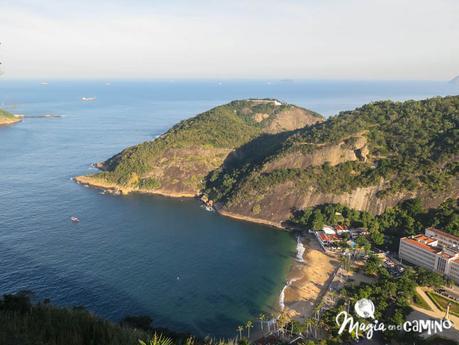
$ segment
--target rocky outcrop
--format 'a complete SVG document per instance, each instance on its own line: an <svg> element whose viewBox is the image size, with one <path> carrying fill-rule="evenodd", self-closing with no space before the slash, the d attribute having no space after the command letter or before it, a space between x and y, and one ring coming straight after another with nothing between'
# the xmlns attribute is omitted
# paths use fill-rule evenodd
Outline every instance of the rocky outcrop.
<svg viewBox="0 0 459 345"><path fill-rule="evenodd" d="M303 153L300 146L295 151L287 153L281 157L276 157L276 159L268 162L264 166L263 172L270 172L277 169L287 168L304 169L311 166L320 166L327 163L331 166L335 166L342 163L350 161L367 161L369 152L367 145L367 139L365 134L361 133L335 144L320 145L306 144L312 146L311 153Z"/></svg>
<svg viewBox="0 0 459 345"><path fill-rule="evenodd" d="M260 194L247 195L239 202L219 206L219 210L222 214L236 218L275 226L282 227L291 216L293 210L307 208L329 203L336 204L341 204L357 210L370 212L374 214L382 214L386 208L393 207L403 200L418 197L422 200L424 208L433 208L437 207L447 198L459 198L459 181L455 180L450 190L435 193L424 191L397 193L388 197L378 197L378 192L384 189L384 181L375 186L357 188L348 193L323 193L311 188L306 191L300 191L296 185L291 181L281 184L275 186L266 193Z"/></svg>

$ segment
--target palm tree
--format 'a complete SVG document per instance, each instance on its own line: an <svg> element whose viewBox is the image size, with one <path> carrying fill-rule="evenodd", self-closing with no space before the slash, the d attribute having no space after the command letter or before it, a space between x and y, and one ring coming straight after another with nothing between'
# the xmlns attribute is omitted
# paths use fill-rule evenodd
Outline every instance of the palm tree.
<svg viewBox="0 0 459 345"><path fill-rule="evenodd" d="M241 340L242 338L242 332L244 329L245 328L241 325L240 324L237 328L237 332L239 332L239 336Z"/></svg>
<svg viewBox="0 0 459 345"><path fill-rule="evenodd" d="M311 318L309 318L305 320L305 324L307 336L310 336L308 335L312 334L312 329L314 324L314 320Z"/></svg>
<svg viewBox="0 0 459 345"><path fill-rule="evenodd" d="M284 328L287 323L287 316L284 311L282 311L278 318L278 327L280 332L284 333Z"/></svg>
<svg viewBox="0 0 459 345"><path fill-rule="evenodd" d="M311 325L313 332L314 330L314 336L313 334L314 339L317 339L318 334L317 330L318 326L318 320L315 318L311 318Z"/></svg>
<svg viewBox="0 0 459 345"><path fill-rule="evenodd" d="M140 345L173 345L173 342L171 338L166 337L161 334L159 336L155 333L152 339L147 343L141 340L139 340Z"/></svg>
<svg viewBox="0 0 459 345"><path fill-rule="evenodd" d="M253 322L249 320L249 322L248 320L245 326L247 330L247 337L249 340L250 336L250 329L253 328Z"/></svg>
<svg viewBox="0 0 459 345"><path fill-rule="evenodd" d="M263 332L263 324L266 319L266 315L262 313L259 316L260 324L262 332Z"/></svg>

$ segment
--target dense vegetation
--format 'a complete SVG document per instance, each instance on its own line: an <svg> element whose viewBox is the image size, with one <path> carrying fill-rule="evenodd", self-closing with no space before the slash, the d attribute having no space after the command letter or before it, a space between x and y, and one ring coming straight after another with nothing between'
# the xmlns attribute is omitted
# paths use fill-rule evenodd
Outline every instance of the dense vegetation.
<svg viewBox="0 0 459 345"><path fill-rule="evenodd" d="M32 303L33 293L26 291L11 295L4 295L0 300L0 345L137 345L145 344L158 345L198 345L225 344L225 342L219 342L211 338L200 339L187 334L178 333L162 328L156 328L149 316L127 316L118 324L102 319L86 311L84 307L62 308L51 305L49 299L36 304Z"/></svg>
<svg viewBox="0 0 459 345"><path fill-rule="evenodd" d="M5 295L0 302L0 345L37 345L41 344L52 345L100 345L104 344L117 345L138 345L138 339L149 339L147 333L143 331L119 326L98 318L81 308L67 309L54 307L45 302L33 305L28 295L22 293L15 295Z"/></svg>
<svg viewBox="0 0 459 345"><path fill-rule="evenodd" d="M149 181L141 181L158 163L159 159L171 159L170 149L191 149L195 148L212 149L226 149L230 150L242 146L262 133L264 129L275 119L277 114L293 106L285 104L277 105L271 100L259 103L248 101L234 101L228 104L216 107L197 116L180 122L164 134L155 140L146 142L129 148L114 156L105 163L107 171L98 176L111 182L124 186L147 188L156 188L160 187L160 181L149 176ZM190 153L186 159L199 161L206 160L203 156L198 157ZM267 117L256 120L256 115L260 113L267 115ZM311 116L320 116L311 112ZM225 157L221 157L220 165ZM204 176L208 173L204 171Z"/></svg>
<svg viewBox="0 0 459 345"><path fill-rule="evenodd" d="M216 172L208 181L206 192L212 197L218 200L238 203L253 191L268 195L273 186L290 181L295 185L295 192L305 191L311 188L322 193L338 193L349 192L359 187L374 186L384 181L382 188L378 193L378 198L391 197L400 192L406 193L425 191L436 193L450 190L454 185L458 170L457 156L459 152L459 96L439 97L420 101L393 102L385 101L371 103L351 111L342 112L324 122L290 133L289 138L279 138L276 145L269 144L264 158L250 164L246 162L235 167L226 167ZM293 153L292 161L331 145L338 145L342 148L352 148L358 137L366 137L368 153L364 158L352 161L344 161L334 166L327 163L300 169L293 164L285 163L273 170L264 170L267 164L275 162Z"/></svg>
<svg viewBox="0 0 459 345"><path fill-rule="evenodd" d="M425 228L432 226L437 227L445 231L453 234L459 237L459 200L449 199L442 203L438 208L426 210L419 199L409 199L392 208L387 209L383 214L375 216L368 212L355 210L339 204L327 204L294 212L291 221L296 224L303 226L309 229L320 230L325 224L330 225L341 224L356 227L363 227L368 228L370 234L369 237L372 245L381 246L394 250L398 248L399 240L401 237L408 236L424 232ZM365 238L361 238L360 241L365 243Z"/></svg>

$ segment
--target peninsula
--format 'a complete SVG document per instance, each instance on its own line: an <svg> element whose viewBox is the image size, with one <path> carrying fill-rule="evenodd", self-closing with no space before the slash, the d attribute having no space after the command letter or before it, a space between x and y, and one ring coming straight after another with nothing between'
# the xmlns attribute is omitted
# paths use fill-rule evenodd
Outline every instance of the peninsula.
<svg viewBox="0 0 459 345"><path fill-rule="evenodd" d="M378 214L406 199L419 198L424 207L435 207L448 198L457 198L459 186L457 175L459 104L459 95L404 102L382 101L368 104L353 110L343 112L324 121L321 116L311 111L271 99L235 101L215 108L178 124L158 138L127 149L104 162L95 165L103 171L95 175L75 177L76 182L124 193L139 192L181 197L200 197L224 215L236 218L282 227L292 216L292 210L306 208L328 203L339 203L354 209Z"/></svg>
<svg viewBox="0 0 459 345"><path fill-rule="evenodd" d="M269 149L269 145L276 145L278 141L276 134L286 137L288 132L323 121L323 117L311 111L271 99L254 99L250 100L236 101L215 108L179 123L158 138L129 148L116 155L104 162L95 165L105 172L89 176L80 176L74 179L78 182L101 188L116 190L122 193L137 192L159 194L176 197L194 197L200 195L206 184L207 177L233 158L244 159L244 158L263 157L263 151ZM240 150L250 143L255 143L259 140L259 145L251 146L251 151L242 153Z"/></svg>
<svg viewBox="0 0 459 345"><path fill-rule="evenodd" d="M5 126L14 124L19 122L22 121L22 118L23 117L14 115L4 110L0 109L0 126Z"/></svg>

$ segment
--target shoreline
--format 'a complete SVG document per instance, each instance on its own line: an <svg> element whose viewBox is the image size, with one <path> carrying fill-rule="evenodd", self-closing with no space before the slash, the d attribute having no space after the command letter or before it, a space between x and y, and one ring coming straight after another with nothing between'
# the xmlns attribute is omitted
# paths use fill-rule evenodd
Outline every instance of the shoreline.
<svg viewBox="0 0 459 345"><path fill-rule="evenodd" d="M307 234L302 236L298 235L297 238L296 255L292 258L292 262L284 281L286 282L281 291L277 301L277 319L282 315L291 320L303 321L312 316L313 311L317 304L318 300L326 291L329 280L339 265L339 261L334 255L325 253L312 235ZM95 188L104 190L116 194L126 195L130 193L134 193L163 196L177 198L198 198L198 194L184 193L177 193L165 192L160 190L154 191L140 190L120 187L119 185L96 179L92 176L77 176L73 178L76 183ZM241 221L259 224L290 232L295 229L290 229L280 223L241 215L226 211L215 205L214 209L219 215Z"/></svg>
<svg viewBox="0 0 459 345"><path fill-rule="evenodd" d="M307 235L297 239L297 257L295 257L287 277L287 283L284 287L279 298L279 305L281 308L281 313L291 320L303 321L311 317L316 306L319 300L327 290L328 282L339 265L339 260L333 255L325 253L317 242L312 236ZM302 255L299 255L302 250Z"/></svg>
<svg viewBox="0 0 459 345"><path fill-rule="evenodd" d="M158 190L153 191L149 190L135 189L130 188L122 187L116 184L94 179L94 177L90 176L77 176L71 179L76 183L98 189L100 189L111 192L115 194L127 195L130 193L136 193L150 195L155 195L176 198L194 198L198 197L194 194L188 193L175 193Z"/></svg>
<svg viewBox="0 0 459 345"><path fill-rule="evenodd" d="M0 127L3 127L13 125L23 121L23 117L22 116L14 115L15 118L6 118L0 119Z"/></svg>
<svg viewBox="0 0 459 345"><path fill-rule="evenodd" d="M150 195L156 195L174 198L192 198L196 199L199 198L199 194L185 193L178 193L162 191L161 189L155 190L148 190L134 189L120 186L117 184L99 180L91 176L80 175L73 178L76 183L88 186L93 188L100 189L117 194L126 195L130 193L136 193ZM245 216L223 210L215 204L214 208L217 213L223 216L242 221L270 226L279 229L288 231L289 229L280 223L253 217Z"/></svg>

